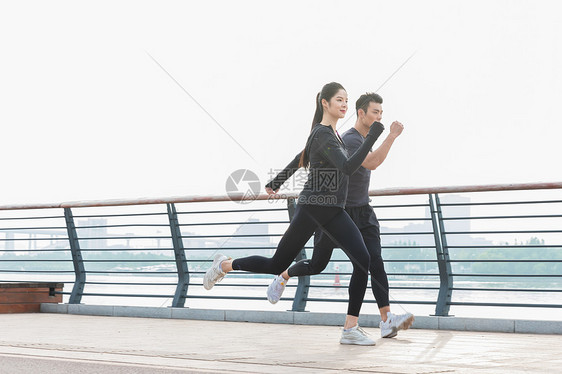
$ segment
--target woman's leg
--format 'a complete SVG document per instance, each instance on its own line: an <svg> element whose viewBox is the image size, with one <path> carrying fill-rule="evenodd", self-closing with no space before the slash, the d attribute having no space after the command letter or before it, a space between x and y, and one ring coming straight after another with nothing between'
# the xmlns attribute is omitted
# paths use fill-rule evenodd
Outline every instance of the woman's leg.
<svg viewBox="0 0 562 374"><path fill-rule="evenodd" d="M290 279L288 277L320 274L325 269L329 262L335 245L328 235L324 234L320 229L317 229L314 235L314 247L311 259L304 259L291 266L287 271L282 273L282 276L286 279Z"/></svg>
<svg viewBox="0 0 562 374"><path fill-rule="evenodd" d="M293 276L298 276L318 274L324 269L329 262L334 245L330 238L323 234L321 230L317 229L314 235L314 247L312 259L305 259L298 262L274 278L273 282L268 286L267 293L268 301L274 304L279 301L285 289L288 280Z"/></svg>
<svg viewBox="0 0 562 374"><path fill-rule="evenodd" d="M324 224L328 221L335 215L343 210L338 208L303 205L298 205L293 218L287 230L281 239L274 255L270 258L262 256L251 256L230 261L223 262L222 270L226 272L230 270L242 270L259 273L279 274L290 266L298 253L310 238L319 224Z"/></svg>

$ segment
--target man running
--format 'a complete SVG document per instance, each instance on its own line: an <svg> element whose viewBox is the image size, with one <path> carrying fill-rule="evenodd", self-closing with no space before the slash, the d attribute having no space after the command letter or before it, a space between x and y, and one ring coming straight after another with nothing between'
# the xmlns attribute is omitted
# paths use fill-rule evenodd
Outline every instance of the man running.
<svg viewBox="0 0 562 374"><path fill-rule="evenodd" d="M368 195L371 172L381 165L386 158L395 140L403 132L403 125L396 120L391 125L389 134L380 146L374 151L370 152L358 170L349 177L349 182L347 198L345 209L359 229L370 255L370 262L368 269L371 274L371 287L380 311L381 321L379 326L381 330L381 337L390 338L397 335L398 330L407 329L411 326L415 317L409 313L398 315L391 313L389 302L389 284L381 254L380 225L370 204L370 199ZM299 261L274 279L267 292L268 300L274 304L278 302L290 277L319 274L325 269L329 262L334 248L339 246L327 235L319 229L315 234L313 258ZM382 97L375 93L366 93L359 98L356 103L357 119L354 127L344 133L342 139L348 153L353 154L363 143L372 123L382 119ZM267 193L272 194L276 193L282 184L298 170L299 153L291 163L270 182L266 186ZM346 340L345 330L340 343L344 344L356 344Z"/></svg>

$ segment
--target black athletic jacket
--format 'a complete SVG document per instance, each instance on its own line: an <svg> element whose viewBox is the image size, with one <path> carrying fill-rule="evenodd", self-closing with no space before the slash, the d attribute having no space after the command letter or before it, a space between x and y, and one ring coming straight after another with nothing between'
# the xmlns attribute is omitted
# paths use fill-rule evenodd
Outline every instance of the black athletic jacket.
<svg viewBox="0 0 562 374"><path fill-rule="evenodd" d="M345 146L332 127L319 124L315 125L308 138L304 152L308 153L310 161L308 179L298 199L298 204L344 207L346 202L349 175L353 174L361 165L373 145L384 129L382 124L375 122L371 127L365 141L350 158L348 155ZM276 190L297 171L301 153L299 153L289 164L289 165L270 182L265 186Z"/></svg>

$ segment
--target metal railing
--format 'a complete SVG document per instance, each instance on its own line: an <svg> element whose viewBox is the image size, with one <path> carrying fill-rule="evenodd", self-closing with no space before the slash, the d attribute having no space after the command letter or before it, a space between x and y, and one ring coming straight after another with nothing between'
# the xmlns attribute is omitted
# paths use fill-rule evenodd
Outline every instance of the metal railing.
<svg viewBox="0 0 562 374"><path fill-rule="evenodd" d="M294 193L273 199L265 194L248 204L242 196L189 197L154 199L87 201L56 204L0 206L0 281L18 281L57 280L73 288L62 293L71 304L110 298L153 300L165 300L160 306L185 307L187 302L219 300L231 303L266 299L265 291L271 277L235 271L209 293L202 289L202 277L217 251L237 257L253 254L271 256L294 210ZM484 306L562 309L562 183L531 184L389 189L371 191L375 211L379 217L383 251L393 303L434 306L434 315L448 316L452 307ZM316 277L300 277L297 284L290 284L283 301L292 302L292 310L303 311L312 305L348 301L344 290L351 273L350 262L337 250L327 269ZM310 256L312 247L307 243L296 260ZM376 302L372 297L366 297L367 304Z"/></svg>

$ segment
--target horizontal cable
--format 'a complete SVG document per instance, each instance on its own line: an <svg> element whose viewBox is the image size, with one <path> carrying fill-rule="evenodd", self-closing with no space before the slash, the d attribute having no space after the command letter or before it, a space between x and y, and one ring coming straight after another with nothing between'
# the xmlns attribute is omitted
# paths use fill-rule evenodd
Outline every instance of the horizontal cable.
<svg viewBox="0 0 562 374"><path fill-rule="evenodd" d="M228 213L233 213L254 212L258 212L279 211L287 211L287 208L265 208L263 209L256 209L234 210L225 210L203 211L191 211L187 212L183 211L179 211L178 210L177 215L201 214L207 214Z"/></svg>
<svg viewBox="0 0 562 374"><path fill-rule="evenodd" d="M5 260L0 257L0 262L72 262L72 260L54 259L11 259Z"/></svg>
<svg viewBox="0 0 562 374"><path fill-rule="evenodd" d="M222 250L220 251L235 250L273 250L277 248L278 247L275 246L271 247L188 247L184 249L187 251L195 250L200 251L215 251L218 249ZM311 249L314 247L310 246L306 246L305 249Z"/></svg>
<svg viewBox="0 0 562 374"><path fill-rule="evenodd" d="M126 217L147 216L167 216L167 213L131 213L129 214L111 214L89 215L73 215L74 218L98 218L117 217Z"/></svg>
<svg viewBox="0 0 562 374"><path fill-rule="evenodd" d="M503 292L536 292L540 293L547 292L562 292L562 289L532 289L510 288L481 288L459 287L453 287L452 290L465 291L491 291L498 292L496 291Z"/></svg>
<svg viewBox="0 0 562 374"><path fill-rule="evenodd" d="M64 221L65 217L63 216L42 216L36 217L30 216L32 217L4 217L0 218L0 220L24 220L43 219L63 219Z"/></svg>
<svg viewBox="0 0 562 374"><path fill-rule="evenodd" d="M486 234L511 234L534 233L562 233L562 230L505 230L501 231L457 231L451 232L447 231L443 232L448 235L455 235Z"/></svg>
<svg viewBox="0 0 562 374"><path fill-rule="evenodd" d="M434 232L381 232L380 235L397 236L404 236L409 235L407 236L414 235L434 235Z"/></svg>
<svg viewBox="0 0 562 374"><path fill-rule="evenodd" d="M105 260L101 259L92 260L84 259L83 262L86 263L111 263L115 262L120 263L153 263L157 264L164 263L175 263L175 259L124 259L120 260L110 259Z"/></svg>
<svg viewBox="0 0 562 374"><path fill-rule="evenodd" d="M280 237L284 235L285 234L251 234L229 235L220 235L216 234L218 235L193 235L181 236L181 238L189 239L200 238L212 238L216 237L225 238L249 237Z"/></svg>
<svg viewBox="0 0 562 374"><path fill-rule="evenodd" d="M201 238L213 238L217 237L224 238L251 237L281 237L285 234L250 234L228 235L222 235L216 234L214 235L211 234L207 235L184 235L180 238L190 239ZM417 235L434 235L434 232L406 232L408 233L400 232L392 232L388 233L381 233L381 235L392 236ZM94 240L91 238L80 238L80 240ZM112 239L111 237L106 239ZM136 239L137 237L133 237Z"/></svg>
<svg viewBox="0 0 562 374"><path fill-rule="evenodd" d="M91 237L81 238L83 237L77 238L81 241L88 240L116 240L137 239L170 239L173 237L169 236L117 236L113 237Z"/></svg>
<svg viewBox="0 0 562 374"><path fill-rule="evenodd" d="M536 259L476 259L472 260L449 260L446 262L455 263L553 263L562 262L562 259L544 259L540 260Z"/></svg>
<svg viewBox="0 0 562 374"><path fill-rule="evenodd" d="M0 252L70 252L70 249L68 248L64 249L24 249L26 250L20 249L4 249L0 250Z"/></svg>
<svg viewBox="0 0 562 374"><path fill-rule="evenodd" d="M166 295L144 294L117 294L95 293L83 293L82 296L93 296L114 297L137 297L158 298L172 298L174 297L173 293L172 295Z"/></svg>
<svg viewBox="0 0 562 374"><path fill-rule="evenodd" d="M480 206L493 205L509 205L532 204L543 204L562 203L562 200L551 200L547 201L522 201L500 202L492 202L470 203L441 203L440 206L477 206L482 205Z"/></svg>
<svg viewBox="0 0 562 374"><path fill-rule="evenodd" d="M418 300L420 301L404 300L390 300L391 305L392 304L398 304L431 305L435 305L436 301L424 301ZM313 298L305 298L306 301L321 302L346 302L347 304L348 300L346 299L333 299ZM376 303L376 301L374 300L364 300L363 303ZM292 300L292 298L281 298L281 300Z"/></svg>
<svg viewBox="0 0 562 374"><path fill-rule="evenodd" d="M242 271L239 270L235 271L231 272L233 273L229 273L229 277L234 276L238 276L238 277L246 275L254 275L257 273L253 273L248 271ZM190 271L189 274L192 275L197 274L201 274L201 275L206 273L206 271Z"/></svg>
<svg viewBox="0 0 562 374"><path fill-rule="evenodd" d="M177 272L157 271L87 271L84 273L91 274L137 274L141 275L152 274L177 274Z"/></svg>
<svg viewBox="0 0 562 374"><path fill-rule="evenodd" d="M65 230L68 228L64 227L18 227L14 228L0 228L0 231L6 231L25 230Z"/></svg>
<svg viewBox="0 0 562 374"><path fill-rule="evenodd" d="M477 274L457 273L453 273L452 276L476 277L505 277L520 278L537 277L541 278L542 277L548 278L553 277L558 277L562 278L562 274Z"/></svg>
<svg viewBox="0 0 562 374"><path fill-rule="evenodd" d="M519 219L526 218L524 219L545 218L562 218L562 215L525 215L523 216L487 216L465 217L444 217L441 219L445 221L450 220L474 220L495 219Z"/></svg>
<svg viewBox="0 0 562 374"><path fill-rule="evenodd" d="M268 281L268 283L254 283L250 284L244 283L232 283L226 284L222 283L218 283L213 287L259 287L268 287L270 283L271 283L269 279L262 279ZM403 286L391 286L390 289L427 290L439 290L439 287L435 287ZM332 284L332 285L311 284L307 287L313 288L332 289L345 288L349 286L346 284L337 286ZM287 284L286 287L289 288L297 288L299 284ZM188 283L189 286L202 286L202 283Z"/></svg>
<svg viewBox="0 0 562 374"><path fill-rule="evenodd" d="M388 221L431 221L431 218L377 218L377 219L379 222Z"/></svg>
<svg viewBox="0 0 562 374"><path fill-rule="evenodd" d="M227 283L229 284L222 283L218 283L213 286L216 287L250 287L255 288L268 287L272 280L263 278L264 279L255 279L257 280L261 280L269 282L267 283L254 283L250 284L244 283ZM188 283L189 286L203 286L203 283ZM289 288L295 288L298 286L295 284L287 284L286 287Z"/></svg>
<svg viewBox="0 0 562 374"><path fill-rule="evenodd" d="M194 295L190 295L187 299L198 299L221 300L266 300L266 297L231 296L208 296ZM407 301L391 300L390 303L393 304L422 304L435 305L435 301ZM348 299L326 299L306 298L306 301L336 302L348 302ZM364 303L376 303L376 300L364 300ZM292 301L294 298L282 298L279 300L286 301Z"/></svg>
<svg viewBox="0 0 562 374"><path fill-rule="evenodd" d="M388 288L393 289L401 289L420 290L438 290L441 288L437 286L433 287L429 287L411 286L391 286Z"/></svg>
<svg viewBox="0 0 562 374"><path fill-rule="evenodd" d="M106 282L94 282L86 281L85 284L106 285L136 285L165 286L177 286L177 283L160 283L140 282L110 282L112 283Z"/></svg>
<svg viewBox="0 0 562 374"><path fill-rule="evenodd" d="M245 225L268 224L288 224L291 222L287 220L288 221L255 221L247 222L249 221L239 222L213 222L193 223L179 224L178 226L182 227L193 226L198 226L231 225Z"/></svg>
<svg viewBox="0 0 562 374"><path fill-rule="evenodd" d="M473 302L448 302L447 305L470 306L480 306L503 307L521 307L528 308L532 307L545 308L562 308L562 304L532 304L524 303L526 304L504 303L495 303Z"/></svg>
<svg viewBox="0 0 562 374"><path fill-rule="evenodd" d="M391 273L387 272L386 274L389 276L420 276L435 277L439 276L439 273ZM350 276L353 274L351 273L345 273L339 272L341 273L331 272L323 272L320 274L325 275L331 275Z"/></svg>
<svg viewBox="0 0 562 374"><path fill-rule="evenodd" d="M56 282L53 282L49 280L23 280L19 279L17 280L3 280L0 282L5 283L17 283L28 282L32 283L37 282L43 282L60 283L64 283L65 287L67 285L73 285L74 282L72 281L57 280Z"/></svg>
<svg viewBox="0 0 562 374"><path fill-rule="evenodd" d="M125 248L115 249L83 248L79 249L83 252L105 252L109 253L114 252L133 252L144 251L142 252L151 251L173 251L173 248L169 248L164 247L160 248Z"/></svg>
<svg viewBox="0 0 562 374"><path fill-rule="evenodd" d="M210 296L196 295L190 295L186 298L191 299L199 299L220 300L267 300L267 297L263 296L263 297L241 296L214 296L208 295Z"/></svg>
<svg viewBox="0 0 562 374"><path fill-rule="evenodd" d="M413 287L415 286L409 287L404 286L402 287L389 287L389 289L394 289L413 290L439 290L439 287ZM332 289L347 288L349 284L343 284L341 285L309 285L310 288L325 288ZM293 286L297 288L297 285Z"/></svg>
<svg viewBox="0 0 562 374"><path fill-rule="evenodd" d="M384 262L387 263L437 263L437 259L385 259ZM349 259L343 259L341 260L330 260L331 263L351 263Z"/></svg>
<svg viewBox="0 0 562 374"><path fill-rule="evenodd" d="M85 226L76 226L76 229L95 229L105 228L126 227L168 227L171 225L167 224L115 224L113 225L107 225Z"/></svg>
<svg viewBox="0 0 562 374"><path fill-rule="evenodd" d="M0 272L3 273L48 273L61 274L70 273L74 273L74 271L50 271L30 270L4 270L0 269Z"/></svg>
<svg viewBox="0 0 562 374"><path fill-rule="evenodd" d="M382 249L435 249L436 247L435 245L431 246L395 246L392 245L388 246L382 246Z"/></svg>
<svg viewBox="0 0 562 374"><path fill-rule="evenodd" d="M14 241L27 241L46 240L52 240L50 241L59 240L68 240L68 238L66 237L59 237L39 238L35 237L31 238L32 237L28 238L9 238L11 239L4 238L0 238L0 241L9 241L7 242Z"/></svg>
<svg viewBox="0 0 562 374"><path fill-rule="evenodd" d="M489 249L502 248L518 249L541 248L555 248L562 247L562 243L561 245L495 245L477 246L473 246L469 245L465 246L461 245L448 245L447 248L450 249Z"/></svg>
<svg viewBox="0 0 562 374"><path fill-rule="evenodd" d="M425 203L427 204L403 204L383 205L374 205L370 206L374 209L385 208L402 208L421 207L429 207L429 204Z"/></svg>

